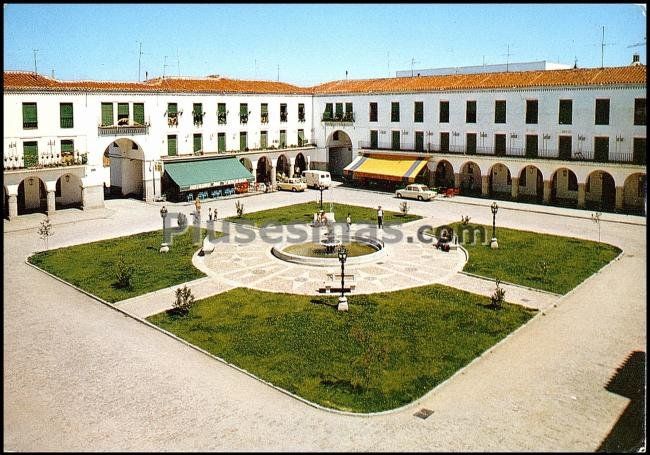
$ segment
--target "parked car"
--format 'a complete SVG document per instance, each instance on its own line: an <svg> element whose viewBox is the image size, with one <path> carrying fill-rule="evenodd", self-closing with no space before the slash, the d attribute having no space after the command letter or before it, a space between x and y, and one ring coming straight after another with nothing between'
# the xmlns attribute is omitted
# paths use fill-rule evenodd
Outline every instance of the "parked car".
<svg viewBox="0 0 650 455"><path fill-rule="evenodd" d="M285 180L277 182L277 186L278 190L285 190L295 192L300 191L304 191L307 187L306 183L299 178L289 178Z"/></svg>
<svg viewBox="0 0 650 455"><path fill-rule="evenodd" d="M426 185L418 184L411 184L402 189L396 190L396 196L399 198L410 198L420 200L424 200L428 201L435 198L438 193L434 190L429 189Z"/></svg>

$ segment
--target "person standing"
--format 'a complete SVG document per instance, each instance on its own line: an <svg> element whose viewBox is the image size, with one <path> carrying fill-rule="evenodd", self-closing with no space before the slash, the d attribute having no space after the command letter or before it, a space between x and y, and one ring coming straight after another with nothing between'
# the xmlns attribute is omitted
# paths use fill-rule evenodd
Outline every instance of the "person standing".
<svg viewBox="0 0 650 455"><path fill-rule="evenodd" d="M378 226L379 229L383 229L383 211L381 207L382 206L378 206L377 214Z"/></svg>
<svg viewBox="0 0 650 455"><path fill-rule="evenodd" d="M351 217L349 212L347 215L346 221L347 227L347 231L350 232L351 224Z"/></svg>
<svg viewBox="0 0 650 455"><path fill-rule="evenodd" d="M210 206L209 211L209 221L212 221L212 209Z"/></svg>

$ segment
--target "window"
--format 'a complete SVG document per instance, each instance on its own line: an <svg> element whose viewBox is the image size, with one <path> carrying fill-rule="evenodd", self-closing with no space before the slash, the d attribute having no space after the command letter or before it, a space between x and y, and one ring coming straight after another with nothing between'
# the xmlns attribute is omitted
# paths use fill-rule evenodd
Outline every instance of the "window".
<svg viewBox="0 0 650 455"><path fill-rule="evenodd" d="M440 151L443 152L449 152L449 132L441 132L440 135Z"/></svg>
<svg viewBox="0 0 650 455"><path fill-rule="evenodd" d="M299 103L298 106L298 121L301 122L305 122L305 107L303 103Z"/></svg>
<svg viewBox="0 0 650 455"><path fill-rule="evenodd" d="M168 103L167 115L168 119L168 126L178 126L178 112L177 103Z"/></svg>
<svg viewBox="0 0 650 455"><path fill-rule="evenodd" d="M280 121L282 122L286 122L287 120L288 113L287 112L287 104L283 103L281 104L280 105Z"/></svg>
<svg viewBox="0 0 650 455"><path fill-rule="evenodd" d="M497 156L505 156L506 152L506 135L504 134L495 134L494 153Z"/></svg>
<svg viewBox="0 0 650 455"><path fill-rule="evenodd" d="M634 115L634 125L646 125L646 98L635 98Z"/></svg>
<svg viewBox="0 0 650 455"><path fill-rule="evenodd" d="M570 160L572 152L572 136L559 136L559 158L563 160Z"/></svg>
<svg viewBox="0 0 650 455"><path fill-rule="evenodd" d="M504 100L496 100L495 103L495 123L506 123L506 101Z"/></svg>
<svg viewBox="0 0 650 455"><path fill-rule="evenodd" d="M466 123L476 123L476 101L467 101L466 104Z"/></svg>
<svg viewBox="0 0 650 455"><path fill-rule="evenodd" d="M538 156L538 135L526 135L525 156L529 158L534 158Z"/></svg>
<svg viewBox="0 0 650 455"><path fill-rule="evenodd" d="M392 102L391 105L391 122L399 122L400 120L399 102Z"/></svg>
<svg viewBox="0 0 650 455"><path fill-rule="evenodd" d="M282 148L285 148L287 144L286 143L286 130L280 130L280 145L278 145Z"/></svg>
<svg viewBox="0 0 650 455"><path fill-rule="evenodd" d="M325 107L325 111L323 115L323 120L325 121L334 119L333 118L333 104L331 103L326 103Z"/></svg>
<svg viewBox="0 0 650 455"><path fill-rule="evenodd" d="M572 100L559 100L559 124L565 124L569 125L572 124Z"/></svg>
<svg viewBox="0 0 650 455"><path fill-rule="evenodd" d="M538 100L526 100L526 113L525 124L538 124Z"/></svg>
<svg viewBox="0 0 650 455"><path fill-rule="evenodd" d="M245 151L247 148L247 132L240 132L240 143L239 147L240 151Z"/></svg>
<svg viewBox="0 0 650 455"><path fill-rule="evenodd" d="M203 114L202 103L194 103L193 106L192 114L193 118L193 124L196 126L202 126L203 122Z"/></svg>
<svg viewBox="0 0 650 455"><path fill-rule="evenodd" d="M262 124L268 123L268 103L261 103L261 123L264 123Z"/></svg>
<svg viewBox="0 0 650 455"><path fill-rule="evenodd" d="M168 144L168 156L176 156L177 154L177 136L175 135L169 135L167 136Z"/></svg>
<svg viewBox="0 0 650 455"><path fill-rule="evenodd" d="M38 143L35 141L23 142L23 157L24 167L27 168L37 166L39 161L38 158Z"/></svg>
<svg viewBox="0 0 650 455"><path fill-rule="evenodd" d="M345 110L344 121L353 121L353 103L345 103Z"/></svg>
<svg viewBox="0 0 650 455"><path fill-rule="evenodd" d="M415 151L420 152L424 150L424 133L421 131L416 131L415 134Z"/></svg>
<svg viewBox="0 0 650 455"><path fill-rule="evenodd" d="M128 125L129 115L129 104L127 103L118 103L118 125Z"/></svg>
<svg viewBox="0 0 650 455"><path fill-rule="evenodd" d="M239 112L240 118L240 124L247 124L249 112L248 111L248 107L247 103L240 103L240 114Z"/></svg>
<svg viewBox="0 0 650 455"><path fill-rule="evenodd" d="M343 118L343 103L336 103L335 106L335 119L338 120L342 120Z"/></svg>
<svg viewBox="0 0 650 455"><path fill-rule="evenodd" d="M102 126L110 126L114 124L113 113L113 103L101 103L101 110Z"/></svg>
<svg viewBox="0 0 650 455"><path fill-rule="evenodd" d="M370 130L370 148L373 149L377 149L378 147L378 131L376 130Z"/></svg>
<svg viewBox="0 0 650 455"><path fill-rule="evenodd" d="M609 137L594 137L594 160L598 162L607 162L609 158Z"/></svg>
<svg viewBox="0 0 650 455"><path fill-rule="evenodd" d="M265 149L268 147L268 132L266 131L261 131L260 134L260 148Z"/></svg>
<svg viewBox="0 0 650 455"><path fill-rule="evenodd" d="M306 144L306 142L303 129L298 129L298 146L302 146Z"/></svg>
<svg viewBox="0 0 650 455"><path fill-rule="evenodd" d="M641 164L646 165L646 138L639 138L635 137L633 140L633 164Z"/></svg>
<svg viewBox="0 0 650 455"><path fill-rule="evenodd" d="M218 120L218 124L226 124L227 122L227 117L226 104L224 103L218 103L218 109L217 114Z"/></svg>
<svg viewBox="0 0 650 455"><path fill-rule="evenodd" d="M596 99L595 106L595 125L609 125L609 121L610 99Z"/></svg>
<svg viewBox="0 0 650 455"><path fill-rule="evenodd" d="M399 150L400 148L400 131L392 131L392 149L395 150Z"/></svg>
<svg viewBox="0 0 650 455"><path fill-rule="evenodd" d="M449 123L449 102L447 101L440 101L440 117L439 122L442 123Z"/></svg>
<svg viewBox="0 0 650 455"><path fill-rule="evenodd" d="M417 102L417 100L414 104L414 122L420 123L423 122L423 102Z"/></svg>
<svg viewBox="0 0 650 455"><path fill-rule="evenodd" d="M60 128L73 128L73 103L60 103Z"/></svg>
<svg viewBox="0 0 650 455"><path fill-rule="evenodd" d="M225 133L220 132L219 134L218 132L218 153L222 153L226 151L226 138Z"/></svg>
<svg viewBox="0 0 650 455"><path fill-rule="evenodd" d="M378 104L375 102L371 102L369 105L369 121L372 122L377 122L378 120Z"/></svg>
<svg viewBox="0 0 650 455"><path fill-rule="evenodd" d="M466 136L466 153L469 154L476 154L477 148L477 137L476 133L467 133Z"/></svg>
<svg viewBox="0 0 650 455"><path fill-rule="evenodd" d="M193 150L195 154L198 152L202 152L203 147L202 146L202 134L198 133L197 133L193 135Z"/></svg>
<svg viewBox="0 0 650 455"><path fill-rule="evenodd" d="M74 161L74 140L61 140L61 162L66 163Z"/></svg>
<svg viewBox="0 0 650 455"><path fill-rule="evenodd" d="M134 123L137 125L145 125L144 103L134 103L133 106L133 115Z"/></svg>
<svg viewBox="0 0 650 455"><path fill-rule="evenodd" d="M34 129L38 127L37 116L37 103L22 103L23 119L23 129Z"/></svg>

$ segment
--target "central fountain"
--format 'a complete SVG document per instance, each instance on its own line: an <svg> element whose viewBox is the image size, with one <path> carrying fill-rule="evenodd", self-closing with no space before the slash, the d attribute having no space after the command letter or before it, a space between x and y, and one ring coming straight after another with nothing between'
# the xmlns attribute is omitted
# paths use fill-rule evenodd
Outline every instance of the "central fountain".
<svg viewBox="0 0 650 455"><path fill-rule="evenodd" d="M325 234L325 239L320 241L320 242L325 248L327 254L331 254L335 252L333 251L342 244L342 241L336 238L333 227L333 222L328 219L326 223L327 232Z"/></svg>

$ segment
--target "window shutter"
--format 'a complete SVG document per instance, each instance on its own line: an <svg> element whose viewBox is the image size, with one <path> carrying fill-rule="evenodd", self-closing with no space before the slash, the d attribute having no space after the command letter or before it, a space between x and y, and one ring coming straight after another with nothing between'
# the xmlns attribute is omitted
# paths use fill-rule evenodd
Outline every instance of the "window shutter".
<svg viewBox="0 0 650 455"><path fill-rule="evenodd" d="M248 113L248 107L246 103L240 103L240 116L246 116Z"/></svg>
<svg viewBox="0 0 650 455"><path fill-rule="evenodd" d="M24 154L23 159L24 163L24 167L27 168L35 166L38 164L38 146L37 142L25 142L23 145L23 150Z"/></svg>
<svg viewBox="0 0 650 455"><path fill-rule="evenodd" d="M60 103L60 128L73 128L73 103Z"/></svg>
<svg viewBox="0 0 650 455"><path fill-rule="evenodd" d="M265 148L267 148L268 143L267 136L267 132L265 131L261 131L260 134L260 147L264 149Z"/></svg>
<svg viewBox="0 0 650 455"><path fill-rule="evenodd" d="M194 152L196 152L202 149L202 135L200 134L194 134L193 142L194 144Z"/></svg>
<svg viewBox="0 0 650 455"><path fill-rule="evenodd" d="M118 117L124 117L128 118L129 112L129 107L128 103L118 103Z"/></svg>
<svg viewBox="0 0 650 455"><path fill-rule="evenodd" d="M202 113L202 104L200 103L194 103L193 106L193 115L201 115Z"/></svg>
<svg viewBox="0 0 650 455"><path fill-rule="evenodd" d="M173 116L177 114L177 103L168 103L168 115L172 115Z"/></svg>
<svg viewBox="0 0 650 455"><path fill-rule="evenodd" d="M226 140L225 133L218 133L218 151L221 152L225 152L226 148Z"/></svg>
<svg viewBox="0 0 650 455"><path fill-rule="evenodd" d="M133 113L134 118L134 122L138 124L144 125L145 121L144 116L145 118L144 111L144 103L134 103L133 107L134 115Z"/></svg>
<svg viewBox="0 0 650 455"><path fill-rule="evenodd" d="M225 103L219 103L218 106L218 112L221 113L225 113L226 111L226 107Z"/></svg>
<svg viewBox="0 0 650 455"><path fill-rule="evenodd" d="M108 126L113 125L113 104L111 103L102 103L101 105L102 123L103 126Z"/></svg>
<svg viewBox="0 0 650 455"><path fill-rule="evenodd" d="M247 133L245 132L240 132L240 150L242 151L246 149L247 145Z"/></svg>
<svg viewBox="0 0 650 455"><path fill-rule="evenodd" d="M62 140L61 143L61 152L64 153L73 153L74 151L74 142L71 140Z"/></svg>
<svg viewBox="0 0 650 455"><path fill-rule="evenodd" d="M266 103L262 103L261 106L261 113L264 114L268 114L268 104Z"/></svg>
<svg viewBox="0 0 650 455"><path fill-rule="evenodd" d="M175 135L171 136L168 136L168 156L175 156L177 153L177 139Z"/></svg>
<svg viewBox="0 0 650 455"><path fill-rule="evenodd" d="M304 130L300 129L298 131L298 145L301 146L304 144L305 140L304 134Z"/></svg>

